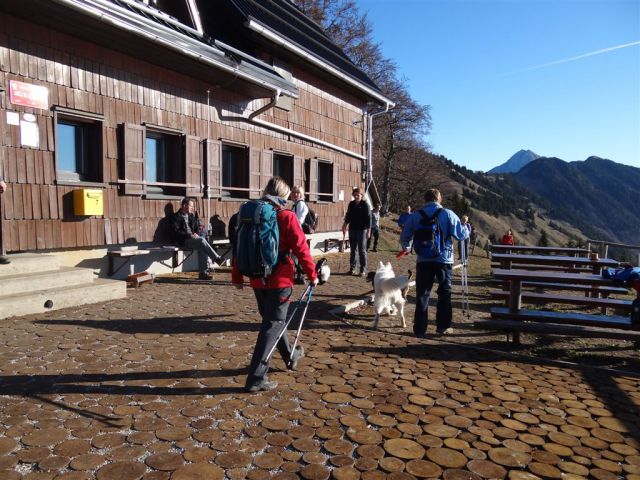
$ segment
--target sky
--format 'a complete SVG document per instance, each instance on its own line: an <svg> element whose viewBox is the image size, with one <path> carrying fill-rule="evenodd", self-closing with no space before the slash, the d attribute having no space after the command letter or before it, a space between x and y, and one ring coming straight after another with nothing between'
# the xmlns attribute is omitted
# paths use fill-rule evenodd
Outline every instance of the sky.
<svg viewBox="0 0 640 480"><path fill-rule="evenodd" d="M541 156L555 157L568 161L583 160L593 155L640 168L640 0L356 0L361 13L366 13L373 26L373 39L381 45L384 56L395 61L412 97L421 104L431 106L432 129L426 139L432 150L469 169L486 171L506 161L520 149L531 150Z"/></svg>

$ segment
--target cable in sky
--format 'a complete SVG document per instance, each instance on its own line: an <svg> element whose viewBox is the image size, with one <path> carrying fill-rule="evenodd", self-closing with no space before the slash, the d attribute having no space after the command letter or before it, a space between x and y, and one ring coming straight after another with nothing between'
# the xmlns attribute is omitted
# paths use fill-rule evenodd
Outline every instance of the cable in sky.
<svg viewBox="0 0 640 480"><path fill-rule="evenodd" d="M598 50L584 54L560 60L555 61L526 68L510 72L509 74L513 74L518 73L529 71L546 67L565 63L588 57L612 51L633 46L640 45L640 41L637 41L629 43L623 44L607 48Z"/></svg>

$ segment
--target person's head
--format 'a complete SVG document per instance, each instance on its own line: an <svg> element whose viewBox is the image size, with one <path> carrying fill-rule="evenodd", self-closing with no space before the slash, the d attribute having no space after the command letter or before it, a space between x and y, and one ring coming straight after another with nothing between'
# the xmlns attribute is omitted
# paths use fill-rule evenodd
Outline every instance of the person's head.
<svg viewBox="0 0 640 480"><path fill-rule="evenodd" d="M374 212L379 212L380 208L380 205L378 204L374 204L373 209Z"/></svg>
<svg viewBox="0 0 640 480"><path fill-rule="evenodd" d="M291 191L285 180L279 176L273 176L268 182L263 192L263 195L267 195L274 196L281 198L285 200L289 198Z"/></svg>
<svg viewBox="0 0 640 480"><path fill-rule="evenodd" d="M509 229L508 228L507 235L511 236L512 235L512 231L513 230Z"/></svg>
<svg viewBox="0 0 640 480"><path fill-rule="evenodd" d="M193 198L189 197L184 197L181 202L181 206L180 210L182 214L190 214L194 213L195 209L195 202Z"/></svg>
<svg viewBox="0 0 640 480"><path fill-rule="evenodd" d="M426 203L434 202L441 203L442 199L441 192L437 189L434 188L427 190L424 195L424 199Z"/></svg>
<svg viewBox="0 0 640 480"><path fill-rule="evenodd" d="M405 209L406 214L407 213L411 213L412 209L410 205L407 205Z"/></svg>
<svg viewBox="0 0 640 480"><path fill-rule="evenodd" d="M291 190L291 200L295 201L302 200L304 197L304 189L302 186L294 185Z"/></svg>
<svg viewBox="0 0 640 480"><path fill-rule="evenodd" d="M462 223L464 224L468 223L468 217L467 215L463 215L461 219Z"/></svg>
<svg viewBox="0 0 640 480"><path fill-rule="evenodd" d="M358 187L357 187L352 190L352 196L356 202L360 202L363 198L363 195L361 189Z"/></svg>

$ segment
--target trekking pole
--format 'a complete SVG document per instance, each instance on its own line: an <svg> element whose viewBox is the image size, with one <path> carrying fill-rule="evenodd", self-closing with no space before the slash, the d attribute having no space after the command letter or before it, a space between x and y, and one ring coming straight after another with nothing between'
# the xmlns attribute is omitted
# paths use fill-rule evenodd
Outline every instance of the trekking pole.
<svg viewBox="0 0 640 480"><path fill-rule="evenodd" d="M461 247L461 260L462 266L461 277L462 299L462 303L463 317L466 313L467 318L471 319L470 318L469 298L468 285L467 257L466 252L466 245L463 240Z"/></svg>
<svg viewBox="0 0 640 480"><path fill-rule="evenodd" d="M309 305L314 289L314 288L310 283L311 288L310 288L306 302L305 307L302 313L299 324L294 341L291 348L292 352L295 350L301 331L303 323L304 322Z"/></svg>
<svg viewBox="0 0 640 480"><path fill-rule="evenodd" d="M287 319L282 329L272 347L266 356L264 363L268 363L282 336L286 334L289 326L305 296L308 296L306 303L304 312L306 313L313 289L312 285L308 284L302 295L298 301L295 307ZM302 320L301 320L298 332L300 331L302 324Z"/></svg>

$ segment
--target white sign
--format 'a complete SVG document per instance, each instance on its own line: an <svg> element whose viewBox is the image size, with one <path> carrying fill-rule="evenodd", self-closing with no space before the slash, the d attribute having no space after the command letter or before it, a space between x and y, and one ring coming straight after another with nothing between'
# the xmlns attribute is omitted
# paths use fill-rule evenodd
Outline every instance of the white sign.
<svg viewBox="0 0 640 480"><path fill-rule="evenodd" d="M20 121L20 136L21 146L23 146L35 148L39 148L39 129L37 123L25 121Z"/></svg>
<svg viewBox="0 0 640 480"><path fill-rule="evenodd" d="M19 125L20 120L18 112L14 112L8 111L6 116L8 125Z"/></svg>
<svg viewBox="0 0 640 480"><path fill-rule="evenodd" d="M338 200L340 201L344 201L344 190L340 190L339 193Z"/></svg>

